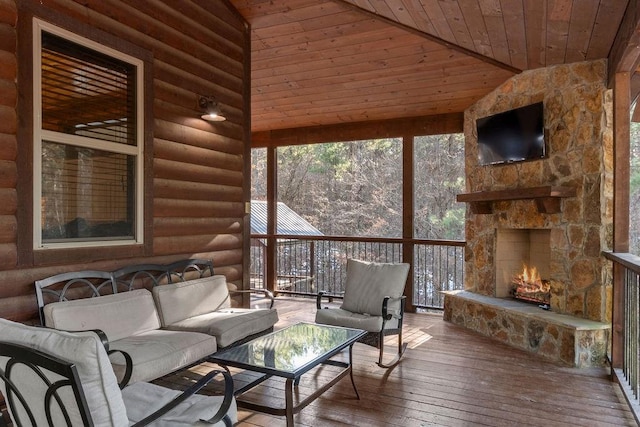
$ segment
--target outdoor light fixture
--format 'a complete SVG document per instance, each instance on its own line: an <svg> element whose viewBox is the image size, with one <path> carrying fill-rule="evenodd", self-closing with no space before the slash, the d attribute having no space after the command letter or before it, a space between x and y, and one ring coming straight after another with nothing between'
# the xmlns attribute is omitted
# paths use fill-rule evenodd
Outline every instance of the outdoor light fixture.
<svg viewBox="0 0 640 427"><path fill-rule="evenodd" d="M201 118L207 121L219 122L220 121L225 121L226 119L222 114L218 102L211 96L200 96L198 103L203 112Z"/></svg>

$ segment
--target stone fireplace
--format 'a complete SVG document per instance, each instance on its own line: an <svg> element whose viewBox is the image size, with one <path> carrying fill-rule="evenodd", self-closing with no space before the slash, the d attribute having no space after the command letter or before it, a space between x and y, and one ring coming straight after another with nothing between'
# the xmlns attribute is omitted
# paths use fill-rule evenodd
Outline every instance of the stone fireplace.
<svg viewBox="0 0 640 427"><path fill-rule="evenodd" d="M601 255L602 250L610 247L612 231L612 137L611 94L606 88L606 64L603 60L543 68L520 73L465 111L465 144L467 193L458 196L458 201L467 202L465 264L465 290L445 295L445 319L552 360L575 366L592 366L604 363L608 346L610 316L611 274L608 264ZM479 166L475 119L540 101L544 101L544 124L548 157L539 160L502 165ZM534 305L512 300L510 295L511 281L524 264L534 264L550 287L550 310L546 311Z"/></svg>

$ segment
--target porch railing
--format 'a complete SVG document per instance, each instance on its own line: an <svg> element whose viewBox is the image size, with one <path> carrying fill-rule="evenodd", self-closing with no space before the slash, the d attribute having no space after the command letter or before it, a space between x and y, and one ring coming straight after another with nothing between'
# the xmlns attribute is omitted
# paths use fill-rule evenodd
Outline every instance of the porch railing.
<svg viewBox="0 0 640 427"><path fill-rule="evenodd" d="M612 352L611 357L612 373L616 378L628 402L636 420L640 425L640 350L639 346L640 334L640 257L626 253L604 253L605 257L613 261L614 281L612 332Z"/></svg>
<svg viewBox="0 0 640 427"><path fill-rule="evenodd" d="M410 280L413 290L410 300L415 308L442 309L444 299L441 291L463 289L464 241L424 240L414 239L364 238L317 236L277 236L276 243L276 293L283 294L311 296L321 291L337 295L344 291L346 275L346 260L352 258L380 262L402 262L407 253L413 254L412 264L413 274ZM251 269L252 287L263 288L267 276L265 268L267 236L261 235L252 235L251 252ZM407 252L407 244L411 248Z"/></svg>

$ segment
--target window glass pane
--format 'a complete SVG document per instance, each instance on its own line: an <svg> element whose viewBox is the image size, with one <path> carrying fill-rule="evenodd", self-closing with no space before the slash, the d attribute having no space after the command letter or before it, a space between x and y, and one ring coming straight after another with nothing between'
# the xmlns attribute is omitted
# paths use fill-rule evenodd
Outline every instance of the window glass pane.
<svg viewBox="0 0 640 427"><path fill-rule="evenodd" d="M348 236L402 237L402 146L400 138L371 140L284 147L277 149L278 167L278 201L282 202L305 219L325 235Z"/></svg>
<svg viewBox="0 0 640 427"><path fill-rule="evenodd" d="M134 197L135 191L134 178L135 164L134 157L125 155L49 142L44 142L42 160L42 230L43 242L82 240L131 239L134 235Z"/></svg>
<svg viewBox="0 0 640 427"><path fill-rule="evenodd" d="M43 129L70 134L79 134L97 139L131 145L136 145L136 109L135 87L136 67L132 65L49 33L42 32L42 89L42 122Z"/></svg>
<svg viewBox="0 0 640 427"><path fill-rule="evenodd" d="M267 152L266 148L255 148L251 150L251 159L252 163L251 172L251 200L266 200L267 196L267 192L266 188L267 184L267 164L266 160L267 156Z"/></svg>
<svg viewBox="0 0 640 427"><path fill-rule="evenodd" d="M456 195L464 192L464 134L459 134L421 136L414 139L415 166L414 181L414 204L415 208L414 229L415 238L434 239L459 240L464 239L465 204L456 202Z"/></svg>

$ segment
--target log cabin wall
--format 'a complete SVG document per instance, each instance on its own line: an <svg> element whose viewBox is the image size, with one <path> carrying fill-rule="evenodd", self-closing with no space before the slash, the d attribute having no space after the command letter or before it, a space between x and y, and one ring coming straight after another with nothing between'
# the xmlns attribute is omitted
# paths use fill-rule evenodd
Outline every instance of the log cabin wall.
<svg viewBox="0 0 640 427"><path fill-rule="evenodd" d="M23 321L34 320L37 316L33 281L59 272L83 269L111 269L130 264L147 262L164 263L188 257L213 259L217 274L222 274L239 287L248 286L248 269L243 255L248 241L244 236L248 229L248 218L245 208L250 189L246 177L250 133L249 104L249 37L246 22L227 1L171 0L44 0L40 1L0 0L0 317ZM29 158L22 153L26 130L20 115L28 106L23 105L21 67L30 67L31 60L20 47L20 10L25 4L32 9L44 8L69 18L70 22L80 22L151 52L151 92L153 96L149 105L145 132L150 135L145 174L153 185L146 185L146 197L145 244L142 250L122 250L106 256L95 250L83 250L82 255L39 257L24 249L24 234L32 222L32 195L20 183L32 175ZM199 95L214 95L219 101L228 120L219 124L201 121L197 103Z"/></svg>

